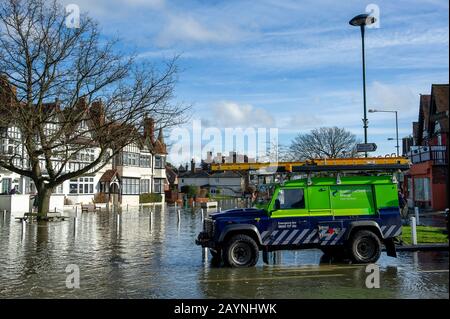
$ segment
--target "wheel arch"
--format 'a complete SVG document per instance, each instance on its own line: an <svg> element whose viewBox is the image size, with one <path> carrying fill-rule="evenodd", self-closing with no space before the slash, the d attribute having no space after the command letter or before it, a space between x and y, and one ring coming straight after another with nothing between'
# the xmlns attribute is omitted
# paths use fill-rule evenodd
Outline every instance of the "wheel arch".
<svg viewBox="0 0 450 319"><path fill-rule="evenodd" d="M235 235L240 234L247 235L253 239L259 247L262 245L262 242L260 234L258 230L255 225L247 224L236 224L232 225L229 225L224 228L220 235L219 239L219 243L221 244L225 243L228 239Z"/></svg>
<svg viewBox="0 0 450 319"><path fill-rule="evenodd" d="M380 227L378 223L375 221L356 221L351 223L350 222L349 228L346 235L345 236L345 240L346 240L350 239L353 234L357 231L362 230L368 230L373 232L377 235L380 240L380 241L384 241L384 237Z"/></svg>

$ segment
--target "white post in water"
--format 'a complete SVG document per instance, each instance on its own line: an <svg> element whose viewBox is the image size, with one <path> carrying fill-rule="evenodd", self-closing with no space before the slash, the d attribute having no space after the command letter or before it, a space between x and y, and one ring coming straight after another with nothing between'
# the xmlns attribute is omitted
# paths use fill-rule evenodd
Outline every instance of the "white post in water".
<svg viewBox="0 0 450 319"><path fill-rule="evenodd" d="M204 212L205 208L204 210L202 207L201 212L202 216L201 214L201 220L203 224L204 218Z"/></svg>
<svg viewBox="0 0 450 319"><path fill-rule="evenodd" d="M26 223L25 219L22 219L22 224L21 222L22 226L22 232L21 237L23 241L25 237L25 227ZM31 217L32 216L28 217L31 218Z"/></svg>
<svg viewBox="0 0 450 319"><path fill-rule="evenodd" d="M180 222L181 216L181 210L179 209L177 209L177 218L178 222Z"/></svg>
<svg viewBox="0 0 450 319"><path fill-rule="evenodd" d="M116 230L118 235L120 233L121 223L121 215L118 211L117 218L116 226L117 224L117 228Z"/></svg>
<svg viewBox="0 0 450 319"><path fill-rule="evenodd" d="M420 225L419 211L419 207L414 207L415 217L417 226L418 225Z"/></svg>
<svg viewBox="0 0 450 319"><path fill-rule="evenodd" d="M411 217L410 219L411 233L412 243L413 245L417 245L417 240L416 223L416 219L415 217Z"/></svg>
<svg viewBox="0 0 450 319"><path fill-rule="evenodd" d="M151 208L149 208L149 231L151 232L152 230L152 226L153 212Z"/></svg>

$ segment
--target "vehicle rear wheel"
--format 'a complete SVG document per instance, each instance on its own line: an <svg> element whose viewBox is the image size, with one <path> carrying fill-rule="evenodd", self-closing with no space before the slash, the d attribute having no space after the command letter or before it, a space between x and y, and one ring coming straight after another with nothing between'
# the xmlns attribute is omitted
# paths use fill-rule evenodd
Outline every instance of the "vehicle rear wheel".
<svg viewBox="0 0 450 319"><path fill-rule="evenodd" d="M230 240L228 240L223 253L223 258L226 265L237 268L250 267L254 266L257 262L259 257L259 251L258 246L254 240L249 236L240 234L242 235L234 235Z"/></svg>
<svg viewBox="0 0 450 319"><path fill-rule="evenodd" d="M350 256L353 262L358 263L372 263L376 262L379 258L381 254L381 244L380 240L377 235L373 232L368 230L361 230L353 234L349 243Z"/></svg>

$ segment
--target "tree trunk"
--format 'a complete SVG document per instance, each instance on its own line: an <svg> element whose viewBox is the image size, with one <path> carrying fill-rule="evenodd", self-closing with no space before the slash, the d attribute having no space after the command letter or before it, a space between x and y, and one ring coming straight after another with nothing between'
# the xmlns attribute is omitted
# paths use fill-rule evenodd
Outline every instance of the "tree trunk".
<svg viewBox="0 0 450 319"><path fill-rule="evenodd" d="M37 200L38 214L38 219L45 217L46 217L49 211L49 205L51 193L51 190L44 186L38 188Z"/></svg>

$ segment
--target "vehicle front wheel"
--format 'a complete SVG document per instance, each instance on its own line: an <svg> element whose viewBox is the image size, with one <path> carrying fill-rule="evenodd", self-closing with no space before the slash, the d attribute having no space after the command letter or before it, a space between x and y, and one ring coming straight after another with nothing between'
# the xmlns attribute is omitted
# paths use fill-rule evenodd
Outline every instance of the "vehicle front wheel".
<svg viewBox="0 0 450 319"><path fill-rule="evenodd" d="M372 263L376 262L379 258L381 254L381 244L380 240L376 234L371 231L367 230L361 230L354 233L350 240L349 245L350 256L353 262L358 263Z"/></svg>
<svg viewBox="0 0 450 319"><path fill-rule="evenodd" d="M223 257L225 264L229 266L238 268L249 267L256 265L259 257L259 251L258 246L254 240L249 236L240 234L242 235L234 235L227 243L223 252Z"/></svg>

